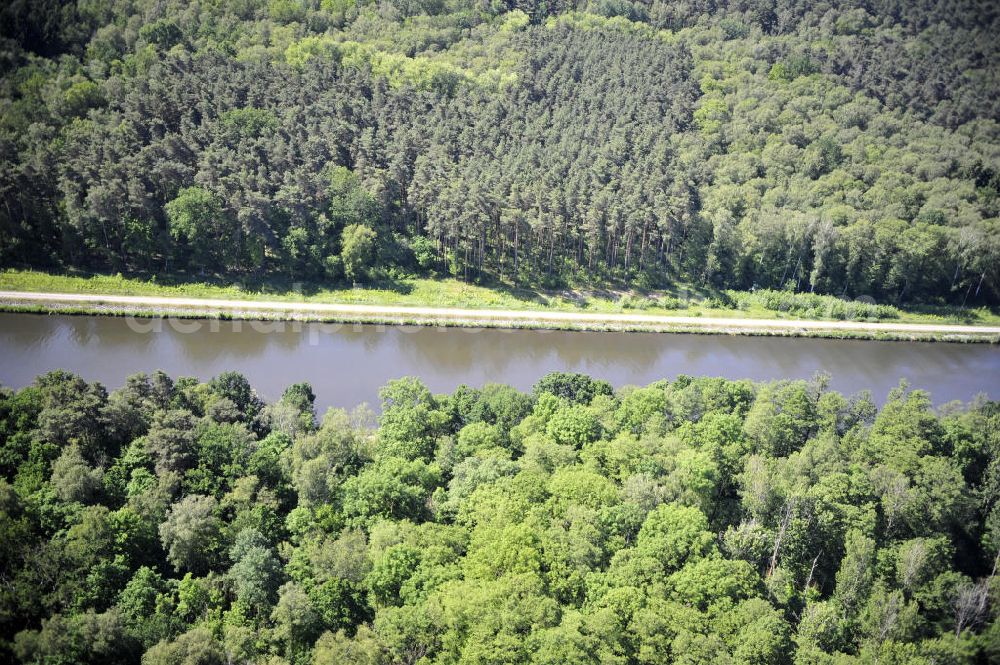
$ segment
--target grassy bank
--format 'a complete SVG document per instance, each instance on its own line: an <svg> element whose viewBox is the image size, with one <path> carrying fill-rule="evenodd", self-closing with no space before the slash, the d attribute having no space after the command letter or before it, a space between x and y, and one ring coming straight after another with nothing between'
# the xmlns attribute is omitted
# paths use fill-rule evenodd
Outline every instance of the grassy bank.
<svg viewBox="0 0 1000 665"><path fill-rule="evenodd" d="M928 324L1000 325L1000 314L986 309L929 308L905 310L890 306L848 302L829 296L763 291L754 293L729 291L712 293L681 287L666 291L647 292L605 289L598 290L568 289L557 291L537 291L507 286L489 287L470 284L451 279L410 278L377 287L329 288L278 281L251 285L227 284L191 281L168 283L117 276L52 274L34 271L7 270L0 272L0 290L31 292L201 298L329 304L359 304L387 306L612 313L640 313L659 316L684 316L730 318L875 321Z"/></svg>

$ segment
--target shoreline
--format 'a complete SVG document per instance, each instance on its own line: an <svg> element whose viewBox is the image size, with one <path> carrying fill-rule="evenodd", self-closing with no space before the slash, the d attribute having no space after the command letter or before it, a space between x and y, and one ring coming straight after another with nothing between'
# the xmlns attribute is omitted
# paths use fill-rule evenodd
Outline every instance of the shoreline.
<svg viewBox="0 0 1000 665"><path fill-rule="evenodd" d="M81 315L152 318L173 317L189 319L274 320L351 324L442 326L448 327L667 333L810 337L899 341L928 341L1000 344L1000 327L951 324L926 324L881 322L663 316L647 314L445 308L354 304L309 303L286 301L253 301L102 294L43 293L19 291L0 291L0 311L14 313Z"/></svg>

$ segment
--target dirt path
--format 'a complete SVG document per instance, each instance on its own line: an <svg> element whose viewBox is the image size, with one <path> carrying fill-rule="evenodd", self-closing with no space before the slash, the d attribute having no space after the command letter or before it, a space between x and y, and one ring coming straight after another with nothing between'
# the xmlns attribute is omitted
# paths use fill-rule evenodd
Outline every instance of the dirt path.
<svg viewBox="0 0 1000 665"><path fill-rule="evenodd" d="M119 306L130 309L148 311L193 309L206 314L242 312L286 313L291 317L321 316L330 318L367 319L384 319L396 317L410 322L481 323L487 325L508 322L529 327L533 323L600 325L618 324L659 328L674 328L723 329L737 332L762 331L853 331L873 333L909 333L933 335L1000 335L1000 326L976 326L952 324L926 324L879 322L695 317L691 316L661 316L633 313L607 313L519 310L503 310L316 303L280 301L259 301L120 295L45 293L11 291L0 291L0 304L10 305L97 306Z"/></svg>

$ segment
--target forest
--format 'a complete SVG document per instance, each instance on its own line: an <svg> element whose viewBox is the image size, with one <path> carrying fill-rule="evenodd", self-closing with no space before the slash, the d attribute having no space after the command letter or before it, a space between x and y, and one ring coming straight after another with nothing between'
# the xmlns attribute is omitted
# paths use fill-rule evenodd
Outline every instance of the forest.
<svg viewBox="0 0 1000 665"><path fill-rule="evenodd" d="M888 304L998 305L1000 299L1000 13L994 2L971 0L830 0L826 2L738 0L552 0L201 0L11 0L0 11L0 266L204 279L276 278L344 285L422 275L534 287L617 284L653 289L681 283L736 290L769 289L873 299Z"/></svg>
<svg viewBox="0 0 1000 665"><path fill-rule="evenodd" d="M393 380L380 392L381 409L331 410L318 420L309 384L293 384L275 401L265 404L242 375L230 371L207 381L137 373L115 391L56 370L22 389L0 391L0 651L3 660L36 664L139 663L143 665L524 663L973 664L1000 660L1000 407L984 399L932 408L929 394L899 384L879 408L866 391L847 397L827 389L828 377L764 383L690 377L619 389L584 375L552 372L526 393L496 383L435 396L415 377Z"/></svg>

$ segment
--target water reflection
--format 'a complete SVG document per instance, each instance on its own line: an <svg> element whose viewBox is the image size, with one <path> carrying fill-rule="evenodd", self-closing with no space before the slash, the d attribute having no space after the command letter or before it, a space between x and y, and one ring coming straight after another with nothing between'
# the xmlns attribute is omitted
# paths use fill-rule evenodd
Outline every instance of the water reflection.
<svg viewBox="0 0 1000 665"><path fill-rule="evenodd" d="M977 393L1000 394L1000 348L987 345L901 343L742 336L455 329L282 322L196 321L137 321L114 318L0 314L0 383L21 387L46 370L65 368L115 388L131 373L162 368L174 375L189 375L205 379L231 368L245 373L266 398L274 400L289 383L311 381L322 406L352 406L362 401L377 404L377 389L390 379L405 375L419 375L434 392L450 392L459 384L507 383L526 390L545 372L556 370L585 372L619 385L642 384L682 374L754 379L807 378L822 370L833 375L832 387L848 394L868 387L880 401L901 377L932 392L936 403L971 398Z"/></svg>

